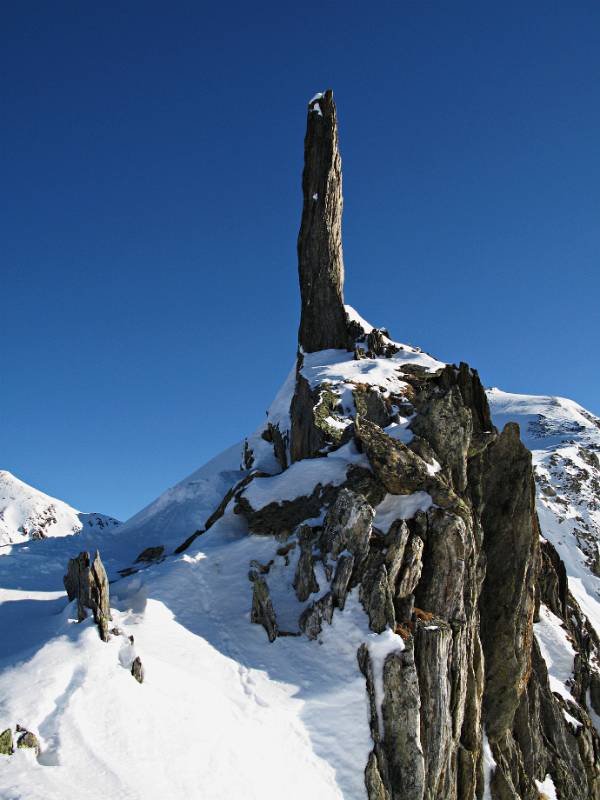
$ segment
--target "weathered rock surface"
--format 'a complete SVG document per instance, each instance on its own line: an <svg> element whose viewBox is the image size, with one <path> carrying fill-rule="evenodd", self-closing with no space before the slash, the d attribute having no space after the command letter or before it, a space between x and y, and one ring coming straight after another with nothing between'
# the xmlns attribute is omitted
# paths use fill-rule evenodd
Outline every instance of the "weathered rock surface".
<svg viewBox="0 0 600 800"><path fill-rule="evenodd" d="M303 181L304 207L298 246L302 307L295 389L291 402L289 442L267 428L282 470L289 450L290 460L317 459L351 442L369 463L350 466L343 486L316 486L311 495L252 509L242 491L235 492L237 511L245 516L251 532L274 535L287 544L276 553L296 570L290 581L300 603L310 601L299 616L299 629L310 639L318 639L355 590L375 634L398 634L398 649L373 662L367 645L360 646L357 659L366 682L373 747L364 770L368 800L540 800L536 782L552 777L560 800L600 800L600 741L588 711L600 712L600 641L569 591L566 572L556 550L541 540L534 499L534 477L530 453L521 442L518 427L508 424L500 434L493 426L486 394L476 371L466 365L432 365L413 347L406 359L384 329L371 329L356 315L344 316L341 238L341 178L335 109L330 92L310 102ZM573 699L553 694L533 627L542 603L560 619L576 653L569 688ZM337 379L325 357L327 381L310 384L302 372L305 354L328 348L349 348L352 353ZM271 640L278 634L275 613L261 569L253 571L253 621L264 625ZM414 493L429 494L433 503L427 510L415 511ZM362 382L377 372L391 376L377 385ZM496 767L483 765L488 746ZM387 501L379 519L374 511L389 493ZM388 425L402 423L401 440ZM596 465L595 452L585 456ZM398 519L388 515L397 506Z"/></svg>
<svg viewBox="0 0 600 800"><path fill-rule="evenodd" d="M0 755L12 755L14 751L12 730L9 727L0 733Z"/></svg>
<svg viewBox="0 0 600 800"><path fill-rule="evenodd" d="M268 587L265 579L254 571L250 571L249 577L253 584L253 590L251 616L251 622L262 625L267 633L269 641L272 642L277 638L278 631L278 627L275 614Z"/></svg>
<svg viewBox="0 0 600 800"><path fill-rule="evenodd" d="M33 749L38 756L40 752L40 746L39 741L36 735L29 731L23 731L20 735L17 741L17 748L26 749Z"/></svg>
<svg viewBox="0 0 600 800"><path fill-rule="evenodd" d="M510 423L485 453L482 481L483 500L481 517L484 533L483 544L487 566L481 601L482 621L482 640L485 658L486 688L484 699L484 716L487 734L491 741L509 728L526 685L531 663L532 627L535 604L534 588L539 564L539 530L535 508L535 489L530 453L520 441L518 426Z"/></svg>
<svg viewBox="0 0 600 800"><path fill-rule="evenodd" d="M346 348L348 341L343 295L344 272L341 229L342 215L342 177L338 138L337 113L332 91L328 90L309 103L306 134L304 145L304 169L302 178L303 206L301 225L298 240L298 261L302 307L299 334L299 345L306 353L329 348Z"/></svg>
<svg viewBox="0 0 600 800"><path fill-rule="evenodd" d="M143 683L144 679L144 671L143 667L142 662L139 656L133 660L131 668L131 673L138 683Z"/></svg>
<svg viewBox="0 0 600 800"><path fill-rule="evenodd" d="M137 557L134 563L146 562L150 562L159 560L163 555L165 547L162 545L146 547Z"/></svg>
<svg viewBox="0 0 600 800"><path fill-rule="evenodd" d="M331 623L333 616L333 596L330 591L305 609L299 620L299 627L306 635L311 640L317 639L322 630L323 622Z"/></svg>
<svg viewBox="0 0 600 800"><path fill-rule="evenodd" d="M306 601L311 594L319 591L319 586L314 572L313 545L315 537L313 530L310 526L302 526L298 533L298 539L300 547L300 554L293 583L297 598L301 602Z"/></svg>
<svg viewBox="0 0 600 800"><path fill-rule="evenodd" d="M108 641L108 624L111 619L108 578L100 557L99 551L96 550L93 560L90 562L90 554L84 551L74 558L69 560L66 574L63 579L69 600L77 600L78 621L83 621L87 616L87 609L91 610L102 641Z"/></svg>

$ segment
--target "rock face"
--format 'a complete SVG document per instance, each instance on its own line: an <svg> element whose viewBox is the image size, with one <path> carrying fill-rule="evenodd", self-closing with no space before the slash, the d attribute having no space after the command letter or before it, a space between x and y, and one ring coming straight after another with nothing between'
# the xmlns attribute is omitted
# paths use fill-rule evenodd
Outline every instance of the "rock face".
<svg viewBox="0 0 600 800"><path fill-rule="evenodd" d="M570 591L565 568L556 550L542 538L535 503L533 462L516 425L509 423L500 432L493 426L486 394L476 371L465 364L445 365L412 347L392 342L384 329L372 329L355 314L345 321L342 302L341 183L335 110L330 92L310 102L303 185L304 205L299 245L302 316L294 393L290 400L288 427L267 428L263 440L271 443L279 473L269 476L270 486L287 488L255 510L245 493L250 482L265 478L247 458L249 475L223 499L247 520L249 532L274 537L274 557L267 565L252 564L252 621L263 626L270 641L282 634L265 576L277 562L277 603L286 585L290 596L280 620L297 608L297 634L318 641L328 634L328 626L352 599L359 598L372 633L358 651L358 665L365 678L372 746L364 771L368 800L540 800L540 783L551 779L560 800L600 800L600 739L592 720L600 711L600 641ZM548 617L575 656L567 690L557 693L535 631ZM310 356L321 349L348 347L349 351ZM291 489L293 470L304 479ZM329 483L333 464L344 466Z"/></svg>
<svg viewBox="0 0 600 800"><path fill-rule="evenodd" d="M302 180L303 202L302 220L298 240L298 261L302 307L299 334L299 344L306 353L329 348L346 348L348 341L343 296L344 273L341 230L342 212L342 184L341 161L338 144L337 113L332 91L328 90L323 94L319 94L309 103L307 125L304 147L304 170Z"/></svg>
<svg viewBox="0 0 600 800"><path fill-rule="evenodd" d="M108 579L98 551L96 551L94 559L90 562L90 554L84 551L75 558L69 560L66 574L63 579L69 600L77 600L78 621L83 621L87 616L87 609L91 610L102 641L108 641L108 624L111 619Z"/></svg>

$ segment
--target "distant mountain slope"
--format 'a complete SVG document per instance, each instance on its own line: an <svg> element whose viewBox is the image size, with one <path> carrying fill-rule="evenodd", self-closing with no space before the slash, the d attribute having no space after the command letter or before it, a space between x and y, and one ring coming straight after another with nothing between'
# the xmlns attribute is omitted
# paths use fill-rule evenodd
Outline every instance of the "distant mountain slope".
<svg viewBox="0 0 600 800"><path fill-rule="evenodd" d="M0 474L0 546L21 543L28 540L67 536L80 532L83 528L96 530L111 529L119 525L119 521L105 514L80 512L64 502L48 495L28 485L9 472L2 470Z"/></svg>
<svg viewBox="0 0 600 800"><path fill-rule="evenodd" d="M518 422L522 440L532 452L537 486L537 508L543 536L554 545L565 565L569 579L569 588L600 634L600 419L573 401L567 398L512 394L493 387L487 394L494 422L499 429L509 421Z"/></svg>

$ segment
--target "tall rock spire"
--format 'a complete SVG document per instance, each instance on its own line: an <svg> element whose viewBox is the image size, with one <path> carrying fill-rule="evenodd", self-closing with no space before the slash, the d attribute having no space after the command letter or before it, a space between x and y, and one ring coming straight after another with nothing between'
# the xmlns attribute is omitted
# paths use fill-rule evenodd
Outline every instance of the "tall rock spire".
<svg viewBox="0 0 600 800"><path fill-rule="evenodd" d="M338 145L338 132L336 108L332 91L328 89L325 93L316 95L309 103L306 135L304 145L304 166L302 182L303 196L303 210L298 242L298 259L301 296L301 318L299 330L299 344L306 353L328 348L346 348L348 339L343 297L344 272L341 235L342 202L342 184L341 161Z"/></svg>

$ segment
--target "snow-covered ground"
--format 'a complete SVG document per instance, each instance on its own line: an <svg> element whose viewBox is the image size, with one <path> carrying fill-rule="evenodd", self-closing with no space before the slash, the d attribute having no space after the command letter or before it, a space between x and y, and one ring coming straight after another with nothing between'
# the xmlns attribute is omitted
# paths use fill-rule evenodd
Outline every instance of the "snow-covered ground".
<svg viewBox="0 0 600 800"><path fill-rule="evenodd" d="M221 519L185 552L123 579L117 573L145 547L163 543L170 552L214 511L225 492L240 479L240 447L234 447L161 497L118 529L16 545L0 561L0 716L0 730L20 724L39 734L42 752L19 751L1 763L0 797L39 800L118 797L148 800L182 795L191 798L277 798L284 788L288 798L365 798L363 769L371 747L365 685L355 660L359 643L373 639L357 597L352 596L319 642L285 636L269 645L262 627L250 624L251 585L247 578L250 560L275 561L268 578L281 627L295 625L304 604L297 603L290 584L294 569L275 553L279 544L271 537L249 536L244 520L229 508ZM82 549L99 546L109 575L114 622L124 633L102 644L91 621L75 624L75 611L61 588L67 560ZM141 687L128 673L134 656L141 656L146 678Z"/></svg>
<svg viewBox="0 0 600 800"><path fill-rule="evenodd" d="M172 551L196 531L201 531L227 492L244 478L242 443L231 447L119 527L83 525L77 536L55 536L39 541L18 539L0 553L0 730L20 724L40 735L41 754L20 750L0 764L1 800L64 800L115 797L139 800L180 796L200 800L238 797L337 800L365 800L364 769L371 746L365 683L357 665L357 646L366 641L372 653L381 655L402 643L388 631L378 637L369 630L360 602L354 594L317 641L287 635L269 645L263 628L250 623L251 585L248 579L249 562L273 563L267 578L281 630L294 632L304 604L297 602L291 586L298 551L278 555L281 544L271 537L250 535L243 517L229 503L222 517L178 556ZM592 546L598 534L591 465L579 451L594 452L600 443L598 421L569 401L508 395L492 389L489 394L497 425L515 418L533 455L540 479L538 503L544 535L553 541L566 563L573 593L599 628L598 580L590 570ZM400 367L407 363L434 370L443 364L406 344L390 359L353 360L351 354L335 350L304 358L303 374L312 385L324 381L339 395L343 412L351 413L352 386L370 384L394 393L403 389ZM252 482L245 492L254 507L306 493L321 479L340 484L347 466L363 459L351 443L306 467L300 463L283 473L261 428L248 439L257 467L273 476ZM90 620L78 625L61 583L69 557L98 547L109 574L114 623L123 632L103 644ZM428 494L386 499L377 508L376 525L386 529L396 516L409 516L432 503ZM295 374L293 369L270 409L267 421L286 436ZM557 652L554 619L544 617L538 636L549 635L547 660L556 659L556 679L568 688L569 663L565 648ZM144 548L163 545L166 557L125 578L120 573ZM27 515L13 499L6 503L12 532ZM142 659L146 680L140 686L128 671L135 655ZM586 489L576 495L570 474L586 463L590 476L572 474ZM410 438L406 419L394 428L398 438ZM585 552L579 545L582 520L587 524Z"/></svg>

